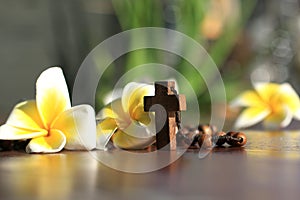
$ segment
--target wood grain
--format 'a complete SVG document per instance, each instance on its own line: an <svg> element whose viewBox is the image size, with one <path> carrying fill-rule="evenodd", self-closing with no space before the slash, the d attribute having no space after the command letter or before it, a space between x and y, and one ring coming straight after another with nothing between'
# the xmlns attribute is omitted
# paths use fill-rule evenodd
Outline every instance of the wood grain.
<svg viewBox="0 0 300 200"><path fill-rule="evenodd" d="M199 159L198 150L189 150L179 160L164 168L154 172L142 174L130 174L117 171L107 167L91 157L90 153L78 151L66 151L56 154L44 155L40 154L32 155L20 152L0 152L0 199L11 200L20 199L24 200L39 199L55 199L59 200L72 199L76 200L87 199L91 200L95 199L141 199L145 200L149 199L213 199L238 200L243 199L247 200L258 199L272 200L281 199L299 199L300 193L299 187L300 183L300 131L273 132L247 131L248 144L243 148L216 148L203 159ZM110 152L112 160L116 152ZM136 165L138 161L125 164Z"/></svg>

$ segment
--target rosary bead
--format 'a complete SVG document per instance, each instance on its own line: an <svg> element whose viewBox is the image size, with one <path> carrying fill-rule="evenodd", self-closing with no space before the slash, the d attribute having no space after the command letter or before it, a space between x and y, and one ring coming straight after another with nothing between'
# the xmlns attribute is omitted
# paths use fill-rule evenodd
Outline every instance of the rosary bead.
<svg viewBox="0 0 300 200"><path fill-rule="evenodd" d="M199 131L204 133L207 134L212 135L213 133L213 128L209 125L201 125L201 123L198 127L198 129Z"/></svg>
<svg viewBox="0 0 300 200"><path fill-rule="evenodd" d="M185 127L179 130L177 134L177 138L178 144L188 145L191 149L198 148L202 148L206 149L212 147L214 142L217 146L221 146L226 143L230 145L231 146L240 147L246 144L247 140L245 133L232 131L226 133L222 131L217 131L217 127L210 125L199 125L197 128Z"/></svg>
<svg viewBox="0 0 300 200"><path fill-rule="evenodd" d="M195 146L196 144L198 139L199 131L197 129L193 128L187 128L185 127L178 131L178 132L176 137L178 144L185 145L183 146L188 145L193 147L197 147Z"/></svg>
<svg viewBox="0 0 300 200"><path fill-rule="evenodd" d="M226 140L226 133L221 131L222 132L217 132L216 135L217 139L216 144L218 146L223 146L221 145L225 144Z"/></svg>
<svg viewBox="0 0 300 200"><path fill-rule="evenodd" d="M212 142L212 138L211 135L203 133L198 139L198 144L200 148L205 148L203 149L211 148L213 144Z"/></svg>
<svg viewBox="0 0 300 200"><path fill-rule="evenodd" d="M247 138L245 134L241 132L237 132L233 137L238 138L236 139L240 139L232 146L239 146L237 147L244 146L247 142Z"/></svg>
<svg viewBox="0 0 300 200"><path fill-rule="evenodd" d="M225 135L232 137L233 137L234 134L236 134L236 132L232 131L229 132Z"/></svg>
<svg viewBox="0 0 300 200"><path fill-rule="evenodd" d="M200 132L198 129L191 129L189 134L193 135L194 136L201 133Z"/></svg>
<svg viewBox="0 0 300 200"><path fill-rule="evenodd" d="M239 147L245 145L247 141L247 139L244 133L240 132L229 132L225 135L230 136L227 139L227 143L232 146Z"/></svg>
<svg viewBox="0 0 300 200"><path fill-rule="evenodd" d="M234 140L238 140L233 136L238 132L231 131L229 133L228 131L225 137L226 139L226 143L232 146L235 146L236 145L236 141Z"/></svg>
<svg viewBox="0 0 300 200"><path fill-rule="evenodd" d="M202 134L204 133L197 131L199 130L195 130L190 133L190 138L192 138L192 142L190 146L195 146L198 141L201 140Z"/></svg>

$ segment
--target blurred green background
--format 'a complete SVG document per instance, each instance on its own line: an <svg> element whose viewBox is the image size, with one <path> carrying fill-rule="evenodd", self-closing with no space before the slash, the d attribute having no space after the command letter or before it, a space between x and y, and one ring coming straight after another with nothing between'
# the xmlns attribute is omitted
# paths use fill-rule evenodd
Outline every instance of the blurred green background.
<svg viewBox="0 0 300 200"><path fill-rule="evenodd" d="M15 104L23 99L34 99L36 77L47 67L57 65L63 68L69 87L71 91L78 68L88 53L103 40L122 31L140 27L163 27L182 32L200 43L208 52L220 70L225 86L228 102L243 90L251 88L251 82L258 81L290 82L300 92L299 75L300 65L299 52L300 44L298 38L300 30L300 13L299 0L279 0L275 2L264 0L123 0L0 0L0 59L1 63L0 80L0 120L4 121ZM160 52L153 50L139 50L125 55L120 58L109 67L102 78L96 97L96 112L104 105L103 99L112 90L114 85L123 74L136 66L152 62L163 63ZM206 113L209 117L209 110L210 100L206 85L184 59L173 59L172 66L187 78L195 91L199 100L201 114ZM229 123L234 119L237 113L227 108L227 119ZM198 52L190 52L196 56Z"/></svg>

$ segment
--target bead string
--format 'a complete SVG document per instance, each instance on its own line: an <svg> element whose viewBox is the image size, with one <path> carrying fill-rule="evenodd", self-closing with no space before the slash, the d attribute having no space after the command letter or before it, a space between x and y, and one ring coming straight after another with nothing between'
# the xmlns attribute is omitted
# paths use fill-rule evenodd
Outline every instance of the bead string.
<svg viewBox="0 0 300 200"><path fill-rule="evenodd" d="M240 147L245 145L247 141L246 135L244 133L231 131L227 133L226 133L222 131L217 131L216 127L211 125L199 125L197 129L189 128L184 128L178 131L177 135L177 139L178 143L182 143L185 145L189 145L189 148L202 148L200 147L208 148L212 147L214 142L217 146L222 146L226 143L231 146L236 147Z"/></svg>
<svg viewBox="0 0 300 200"><path fill-rule="evenodd" d="M181 128L181 112L180 111L176 111L175 114L175 118L178 129L179 131ZM177 90L173 87L170 87L170 89L176 96L178 94Z"/></svg>

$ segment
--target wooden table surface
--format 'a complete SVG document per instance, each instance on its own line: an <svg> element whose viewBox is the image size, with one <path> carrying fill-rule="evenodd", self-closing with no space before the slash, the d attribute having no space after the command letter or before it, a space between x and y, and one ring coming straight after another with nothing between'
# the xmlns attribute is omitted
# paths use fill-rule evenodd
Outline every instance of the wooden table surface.
<svg viewBox="0 0 300 200"><path fill-rule="evenodd" d="M40 154L30 155L20 152L0 152L0 199L6 200L13 199L83 199L87 200L92 199L290 199L300 199L300 131L274 132L247 131L248 143L244 148L216 148L205 157L199 160L198 151L188 151L174 163L157 171L141 174L126 173L114 170L102 164L93 158L89 152L78 152L64 151L60 153L44 155Z"/></svg>

